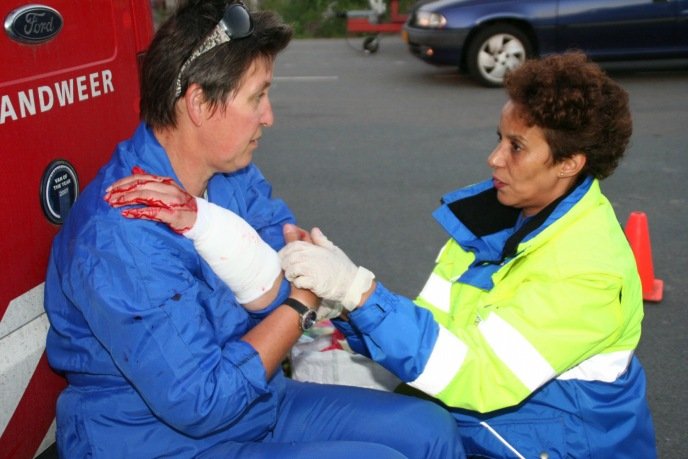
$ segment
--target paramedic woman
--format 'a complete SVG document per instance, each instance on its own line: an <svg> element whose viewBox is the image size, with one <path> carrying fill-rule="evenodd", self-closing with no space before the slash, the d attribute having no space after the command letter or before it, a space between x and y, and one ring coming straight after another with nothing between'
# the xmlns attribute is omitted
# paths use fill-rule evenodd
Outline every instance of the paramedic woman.
<svg viewBox="0 0 688 459"><path fill-rule="evenodd" d="M634 257L611 205L600 189L600 181L613 173L627 147L633 129L627 93L581 53L573 52L530 61L506 76L505 85L508 98L501 111L495 148L486 158L493 175L489 180L446 194L433 216L451 237L438 254L435 267L415 302L391 292L365 268L356 265L317 229L311 231L312 244L305 241L290 242L280 253L287 279L327 300L341 303L346 313L334 323L344 332L353 349L372 358L405 381L448 406L459 425L467 455L494 458L561 458L565 457L616 458L656 458L653 425L645 395L646 385L644 370L634 353L640 337L643 308L641 286Z"/></svg>

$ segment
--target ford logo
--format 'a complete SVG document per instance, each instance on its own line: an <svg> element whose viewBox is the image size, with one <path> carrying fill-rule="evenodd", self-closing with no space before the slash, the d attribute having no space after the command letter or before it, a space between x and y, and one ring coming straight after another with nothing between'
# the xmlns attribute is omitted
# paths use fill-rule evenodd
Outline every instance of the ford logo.
<svg viewBox="0 0 688 459"><path fill-rule="evenodd" d="M13 11L6 17L4 25L7 35L12 39L18 42L32 44L36 44L48 41L55 37L60 31L63 25L63 21L62 17L58 11L52 8L43 5L31 4L18 8Z"/></svg>

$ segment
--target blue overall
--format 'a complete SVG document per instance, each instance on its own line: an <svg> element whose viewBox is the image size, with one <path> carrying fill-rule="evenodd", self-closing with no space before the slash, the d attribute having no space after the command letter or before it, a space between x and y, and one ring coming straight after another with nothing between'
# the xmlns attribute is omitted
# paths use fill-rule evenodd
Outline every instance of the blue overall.
<svg viewBox="0 0 688 459"><path fill-rule="evenodd" d="M279 372L268 379L257 352L240 338L286 298L290 286L284 282L274 303L260 313L248 313L194 250L192 242L156 222L125 219L102 199L109 184L130 174L134 165L151 173L176 178L167 156L148 127L142 124L130 140L122 142L91 184L83 191L53 244L45 287L45 306L51 325L46 342L50 365L66 375L69 385L57 400L57 445L62 458L242 457L413 458L445 458L464 457L456 424L447 412L435 404L400 395L350 387L309 384L289 380ZM271 187L254 165L231 174L217 174L208 185L209 200L242 216L275 250L283 246L282 225L295 220L283 201L271 198Z"/></svg>

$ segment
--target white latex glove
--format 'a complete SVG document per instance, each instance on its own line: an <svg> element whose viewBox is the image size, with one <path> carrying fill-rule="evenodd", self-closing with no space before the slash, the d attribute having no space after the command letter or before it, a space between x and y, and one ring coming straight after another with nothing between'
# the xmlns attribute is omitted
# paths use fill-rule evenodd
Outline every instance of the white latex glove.
<svg viewBox="0 0 688 459"><path fill-rule="evenodd" d="M329 300L322 300L319 307L316 309L317 315L317 321L329 320L340 316L344 308L342 304L338 302Z"/></svg>
<svg viewBox="0 0 688 459"><path fill-rule="evenodd" d="M196 198L198 210L196 220L191 229L182 234L192 240L196 249L214 271L229 287L234 293L239 303L245 305L259 297L271 288L281 271L278 255L245 220L228 210L200 198Z"/></svg>
<svg viewBox="0 0 688 459"><path fill-rule="evenodd" d="M310 290L322 299L341 303L343 307L350 311L357 307L363 294L371 287L375 275L365 268L356 266L341 249L336 246L318 229L314 228L311 232L312 244L302 241L297 241L287 244L279 253L285 275L290 282L299 288Z"/></svg>

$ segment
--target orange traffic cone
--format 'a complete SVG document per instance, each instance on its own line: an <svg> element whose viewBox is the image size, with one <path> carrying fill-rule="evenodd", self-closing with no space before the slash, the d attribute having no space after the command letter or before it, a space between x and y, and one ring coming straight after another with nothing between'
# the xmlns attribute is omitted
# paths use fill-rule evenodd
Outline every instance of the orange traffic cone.
<svg viewBox="0 0 688 459"><path fill-rule="evenodd" d="M654 273L647 217L644 212L634 211L630 215L625 228L625 233L634 254L641 280L644 300L655 302L661 301L663 296L663 281L654 278Z"/></svg>

